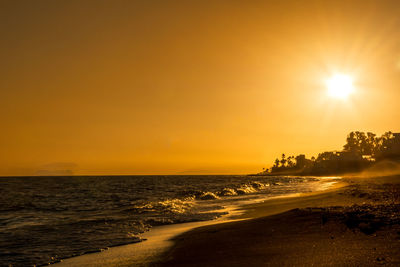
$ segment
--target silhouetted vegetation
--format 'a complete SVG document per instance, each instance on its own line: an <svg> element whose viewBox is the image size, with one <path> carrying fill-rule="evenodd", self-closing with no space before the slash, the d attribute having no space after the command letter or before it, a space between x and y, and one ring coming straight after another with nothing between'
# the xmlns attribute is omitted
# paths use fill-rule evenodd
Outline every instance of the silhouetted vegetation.
<svg viewBox="0 0 400 267"><path fill-rule="evenodd" d="M348 134L343 150L339 151L323 152L319 154L317 158L313 157L308 160L304 154L293 156L288 156L282 153L281 158L276 159L273 166L269 169L265 169L259 174L289 174L312 175L322 175L339 174L362 171L364 169L370 167L379 161L388 160L400 161L400 133L385 132L380 138L373 133L356 131Z"/></svg>

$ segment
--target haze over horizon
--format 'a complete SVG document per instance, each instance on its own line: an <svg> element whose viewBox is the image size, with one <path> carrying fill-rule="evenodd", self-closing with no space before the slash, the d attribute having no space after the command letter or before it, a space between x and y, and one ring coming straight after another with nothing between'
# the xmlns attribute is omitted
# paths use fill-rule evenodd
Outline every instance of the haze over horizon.
<svg viewBox="0 0 400 267"><path fill-rule="evenodd" d="M0 1L0 58L0 116L2 124L0 135L0 175L32 175L45 171L68 170L75 174L225 174L258 172L282 153L315 156L321 151L341 150L348 132L356 130L373 132L379 135L387 131L400 132L399 84L400 80L400 1L362 1L256 1ZM329 97L325 82L337 73L349 75L353 80L354 92L345 99Z"/></svg>

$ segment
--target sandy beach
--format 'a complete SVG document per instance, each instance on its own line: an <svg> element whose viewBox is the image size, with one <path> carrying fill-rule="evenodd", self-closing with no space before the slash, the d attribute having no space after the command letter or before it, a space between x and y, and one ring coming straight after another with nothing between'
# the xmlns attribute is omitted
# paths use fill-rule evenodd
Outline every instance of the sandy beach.
<svg viewBox="0 0 400 267"><path fill-rule="evenodd" d="M217 221L172 225L158 228L143 235L147 240L141 243L112 248L104 252L85 255L65 260L58 266L208 266L353 266L371 266L378 265L397 266L400 262L400 208L399 204L400 180L399 176L376 178L358 178L344 179L328 190L289 197L271 199L261 203L246 205L240 208L240 215L230 216L231 222Z"/></svg>
<svg viewBox="0 0 400 267"><path fill-rule="evenodd" d="M241 216L253 219L198 228L173 238L174 246L166 252L155 266L341 266L373 266L377 265L400 266L400 255L399 176L392 177L361 179L345 179L347 186L330 190L324 193L298 197L281 199L276 199L259 204L245 206L246 212Z"/></svg>

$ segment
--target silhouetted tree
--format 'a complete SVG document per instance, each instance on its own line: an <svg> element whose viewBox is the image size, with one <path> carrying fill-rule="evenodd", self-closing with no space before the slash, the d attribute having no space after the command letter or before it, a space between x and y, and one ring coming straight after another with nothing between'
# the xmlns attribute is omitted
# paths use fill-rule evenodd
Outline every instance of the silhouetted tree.
<svg viewBox="0 0 400 267"><path fill-rule="evenodd" d="M275 160L275 164L274 167L278 168L280 163L280 160L278 158Z"/></svg>
<svg viewBox="0 0 400 267"><path fill-rule="evenodd" d="M282 154L282 158L280 162L281 162L281 167L285 167L286 162L287 162L285 154Z"/></svg>
<svg viewBox="0 0 400 267"><path fill-rule="evenodd" d="M332 174L359 171L371 165L375 161L387 159L396 160L400 160L400 134L394 134L390 131L385 133L380 137L377 137L375 133L367 132L354 131L349 133L346 139L346 143L343 148L343 151L337 152L324 152L319 154L317 158L313 157L307 159L305 155L289 156L282 154L280 159L276 158L274 166L270 169L270 173L279 172L284 173L293 172L305 174Z"/></svg>
<svg viewBox="0 0 400 267"><path fill-rule="evenodd" d="M377 142L376 134L369 132L367 132L367 137L365 142L366 142L365 146L363 150L364 150L364 155L374 155L376 154Z"/></svg>
<svg viewBox="0 0 400 267"><path fill-rule="evenodd" d="M289 168L293 168L295 167L294 156L289 156L287 159L287 167Z"/></svg>
<svg viewBox="0 0 400 267"><path fill-rule="evenodd" d="M376 151L377 143L377 139L375 134L369 132L367 133L357 131L355 132L351 132L348 136L346 140L346 144L344 146L344 151L346 152L350 152L355 154L364 155L374 155Z"/></svg>

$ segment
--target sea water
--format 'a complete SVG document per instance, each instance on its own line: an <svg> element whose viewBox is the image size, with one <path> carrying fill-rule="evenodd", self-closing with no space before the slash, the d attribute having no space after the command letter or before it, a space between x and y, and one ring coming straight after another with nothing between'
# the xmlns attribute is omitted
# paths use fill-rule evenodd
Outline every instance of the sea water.
<svg viewBox="0 0 400 267"><path fill-rule="evenodd" d="M221 176L83 176L61 177L0 177L0 266L37 266L57 262L61 259L103 250L109 247L132 243L142 242L138 235L156 226L187 222L212 220L225 214L229 207L279 196L316 191L325 189L333 180L314 177L257 176L230 175Z"/></svg>

